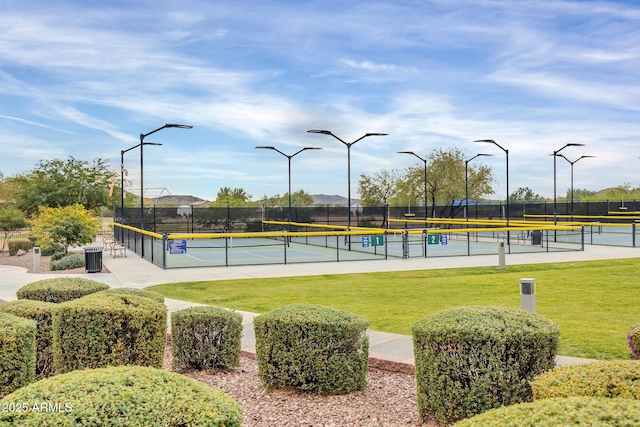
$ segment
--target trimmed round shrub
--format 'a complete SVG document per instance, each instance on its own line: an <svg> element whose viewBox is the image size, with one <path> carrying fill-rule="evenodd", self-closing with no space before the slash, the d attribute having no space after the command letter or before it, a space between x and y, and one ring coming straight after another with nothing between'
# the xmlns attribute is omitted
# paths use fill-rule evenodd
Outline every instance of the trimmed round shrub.
<svg viewBox="0 0 640 427"><path fill-rule="evenodd" d="M161 367L166 343L167 321L167 309L165 305L149 298L134 295L98 293L60 304L53 313L53 340L54 372L58 374L78 369L95 368L120 365L136 365Z"/></svg>
<svg viewBox="0 0 640 427"><path fill-rule="evenodd" d="M256 352L260 376L267 389L274 386L290 386L299 390L322 394L345 394L365 388L368 363L369 340L366 332L369 322L362 317L336 309L308 304L294 304L279 308L254 319L254 326L256 342Z"/></svg>
<svg viewBox="0 0 640 427"><path fill-rule="evenodd" d="M16 291L18 299L26 299L56 303L60 303L83 297L90 294L108 289L108 285L89 279L77 277L62 277L58 278L46 279L38 281L26 285Z"/></svg>
<svg viewBox="0 0 640 427"><path fill-rule="evenodd" d="M150 298L164 304L165 299L164 296L156 292L151 291L143 289L131 288L111 288L102 292L104 293L113 294L118 294L135 295Z"/></svg>
<svg viewBox="0 0 640 427"><path fill-rule="evenodd" d="M28 384L35 380L36 349L36 326L35 321L16 316L8 313L0 313L0 397Z"/></svg>
<svg viewBox="0 0 640 427"><path fill-rule="evenodd" d="M8 251L10 256L15 256L21 249L25 253L29 251L30 247L30 243L28 239L14 239L9 241L7 245L8 247Z"/></svg>
<svg viewBox="0 0 640 427"><path fill-rule="evenodd" d="M419 413L422 419L435 419L441 423L448 424L493 408L533 400L529 383L534 377L554 367L559 337L559 326L537 314L500 307L472 306L455 308L438 312L426 317L414 325L413 332L416 377Z"/></svg>
<svg viewBox="0 0 640 427"><path fill-rule="evenodd" d="M72 253L62 257L60 259L50 262L49 271L57 271L73 269L83 267L85 267L85 258L83 254Z"/></svg>
<svg viewBox="0 0 640 427"><path fill-rule="evenodd" d="M629 399L611 399L588 397L571 397L540 400L493 409L455 424L456 427L502 427L506 426L519 427L544 426L593 426L603 427L636 426L640 425L640 402Z"/></svg>
<svg viewBox="0 0 640 427"><path fill-rule="evenodd" d="M0 312L10 313L17 316L34 320L36 323L36 362L35 371L37 380L52 375L53 361L52 347L53 339L52 317L53 311L57 305L52 303L22 299L13 301L0 305Z"/></svg>
<svg viewBox="0 0 640 427"><path fill-rule="evenodd" d="M613 398L620 397L640 400L640 361L622 360L606 361L572 365L560 367L536 377L531 383L534 400L556 397L587 396Z"/></svg>
<svg viewBox="0 0 640 427"><path fill-rule="evenodd" d="M175 370L211 368L216 369L227 369L240 365L242 326L243 316L239 313L217 307L207 306L196 306L177 311L171 314L171 333L172 363Z"/></svg>
<svg viewBox="0 0 640 427"><path fill-rule="evenodd" d="M23 427L50 426L168 426L219 426L232 427L241 425L241 408L236 402L221 391L189 378L157 368L133 366L122 366L99 369L76 371L48 378L20 389L0 401L0 405L20 405L27 411L0 412L0 426L18 425Z"/></svg>

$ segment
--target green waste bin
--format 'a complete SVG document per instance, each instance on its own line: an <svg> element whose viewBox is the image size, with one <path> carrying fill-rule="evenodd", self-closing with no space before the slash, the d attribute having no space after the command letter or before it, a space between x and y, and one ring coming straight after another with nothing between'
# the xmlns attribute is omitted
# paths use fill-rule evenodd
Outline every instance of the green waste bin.
<svg viewBox="0 0 640 427"><path fill-rule="evenodd" d="M85 259L85 268L87 273L97 273L102 271L102 247L84 247Z"/></svg>

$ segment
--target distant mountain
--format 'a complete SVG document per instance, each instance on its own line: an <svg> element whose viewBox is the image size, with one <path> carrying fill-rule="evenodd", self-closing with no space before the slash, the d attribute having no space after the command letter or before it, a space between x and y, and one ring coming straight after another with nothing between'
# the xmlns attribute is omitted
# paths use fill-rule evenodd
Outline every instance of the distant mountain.
<svg viewBox="0 0 640 427"><path fill-rule="evenodd" d="M312 195L315 205L321 205L344 206L348 206L348 198L339 195L335 195L315 194L317 195ZM351 198L351 204L360 203L360 199Z"/></svg>

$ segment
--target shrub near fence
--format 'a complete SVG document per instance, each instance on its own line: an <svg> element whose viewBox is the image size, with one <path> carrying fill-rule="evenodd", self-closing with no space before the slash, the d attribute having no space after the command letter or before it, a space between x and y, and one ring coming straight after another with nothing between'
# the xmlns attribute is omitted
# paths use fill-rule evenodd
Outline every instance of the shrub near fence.
<svg viewBox="0 0 640 427"><path fill-rule="evenodd" d="M38 427L43 426L123 426L136 427L159 426L214 426L237 427L241 425L241 408L236 402L221 391L184 376L155 368L135 366L123 366L98 369L87 369L54 376L20 389L0 401L0 407L17 405L26 410L0 411L0 426Z"/></svg>
<svg viewBox="0 0 640 427"><path fill-rule="evenodd" d="M566 366L560 367L536 377L531 383L533 398L537 400L558 397L583 396L614 398L620 397L640 400L640 361L616 360Z"/></svg>
<svg viewBox="0 0 640 427"><path fill-rule="evenodd" d="M171 314L171 333L172 363L175 370L211 368L218 369L227 369L240 365L242 326L242 314L221 308L209 306L198 306L177 311Z"/></svg>
<svg viewBox="0 0 640 427"><path fill-rule="evenodd" d="M0 313L0 397L28 384L35 380L36 351L36 326L35 321L16 316L8 313Z"/></svg>
<svg viewBox="0 0 640 427"><path fill-rule="evenodd" d="M58 374L78 369L93 368L120 365L137 365L161 367L166 343L167 311L166 306L149 298L133 295L99 293L63 303L54 311L53 322L53 339L54 371Z"/></svg>
<svg viewBox="0 0 640 427"><path fill-rule="evenodd" d="M51 375L53 363L52 346L53 337L52 318L53 311L57 305L52 303L22 299L8 302L0 305L0 311L36 321L36 378L38 380Z"/></svg>
<svg viewBox="0 0 640 427"><path fill-rule="evenodd" d="M426 317L413 326L413 335L419 412L422 419L435 419L445 425L499 406L531 401L532 395L529 383L535 376L554 367L559 337L558 325L535 314L501 307L476 307L455 308L438 312Z"/></svg>
<svg viewBox="0 0 640 427"><path fill-rule="evenodd" d="M28 284L20 288L16 293L18 299L25 299L57 303L61 303L75 299L97 292L109 289L108 285L93 280L76 277L63 277L61 278L45 279Z"/></svg>
<svg viewBox="0 0 640 427"><path fill-rule="evenodd" d="M291 304L254 318L257 357L260 377L267 388L274 386L291 386L300 390L321 394L345 394L366 388L366 374L368 366L368 354L369 342L366 330L369 324L367 320L359 316L339 310L310 304Z"/></svg>

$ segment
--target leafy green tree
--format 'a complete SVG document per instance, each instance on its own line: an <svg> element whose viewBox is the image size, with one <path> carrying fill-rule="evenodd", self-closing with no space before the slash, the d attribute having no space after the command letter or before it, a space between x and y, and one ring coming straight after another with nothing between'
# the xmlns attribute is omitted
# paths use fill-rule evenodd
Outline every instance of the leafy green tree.
<svg viewBox="0 0 640 427"><path fill-rule="evenodd" d="M29 172L16 176L15 181L17 185L15 197L18 208L31 215L37 214L39 207L59 207L71 205L77 203L89 210L102 206L110 204L109 195L109 187L116 177L116 173L108 169L108 161L100 158L94 159L91 163L76 159L71 156L66 160L57 159L46 161L41 161Z"/></svg>
<svg viewBox="0 0 640 427"><path fill-rule="evenodd" d="M595 201L601 199L597 192L585 189L574 189L574 202L587 201ZM570 189L568 189L567 194L567 199L571 199Z"/></svg>
<svg viewBox="0 0 640 427"><path fill-rule="evenodd" d="M313 205L313 196L301 189L292 193L291 200L292 206L309 206ZM289 201L288 197L288 193L285 194L281 196L278 194L270 197L264 196L259 203L267 207L280 206L288 206Z"/></svg>
<svg viewBox="0 0 640 427"><path fill-rule="evenodd" d="M545 200L544 197L536 193L528 187L520 187L515 191L511 194L509 199L510 203L520 203L522 204L532 202L536 202Z"/></svg>
<svg viewBox="0 0 640 427"><path fill-rule="evenodd" d="M243 188L237 188L223 187L218 191L216 199L211 205L218 206L242 206L248 204L251 200L251 195L248 195Z"/></svg>
<svg viewBox="0 0 640 427"><path fill-rule="evenodd" d="M457 148L435 149L427 157L428 161L427 174L427 198L431 203L431 211L436 215L435 208L437 203L450 207L449 215L453 216L464 206L459 202L466 197L465 174L465 154ZM468 180L469 200L477 200L494 193L492 186L493 176L491 168L476 160L468 164ZM417 204L419 200L424 200L424 163L408 167L398 182L397 189L398 194L410 195L412 203ZM440 216L446 212L439 212Z"/></svg>
<svg viewBox="0 0 640 427"><path fill-rule="evenodd" d="M41 247L47 247L53 245L62 245L67 255L69 246L91 243L95 237L99 229L99 221L91 216L91 213L80 204L76 204L57 208L43 207L34 222L32 228L32 233L36 238Z"/></svg>
<svg viewBox="0 0 640 427"><path fill-rule="evenodd" d="M8 243L18 230L28 227L29 224L23 212L15 207L7 204L0 204L0 230L3 234L1 249L1 251L5 251L7 247Z"/></svg>
<svg viewBox="0 0 640 427"><path fill-rule="evenodd" d="M390 202L396 192L396 188L398 184L398 172L395 170L389 170L384 169L370 174L362 173L358 183L358 190L361 203L365 206L383 206Z"/></svg>

